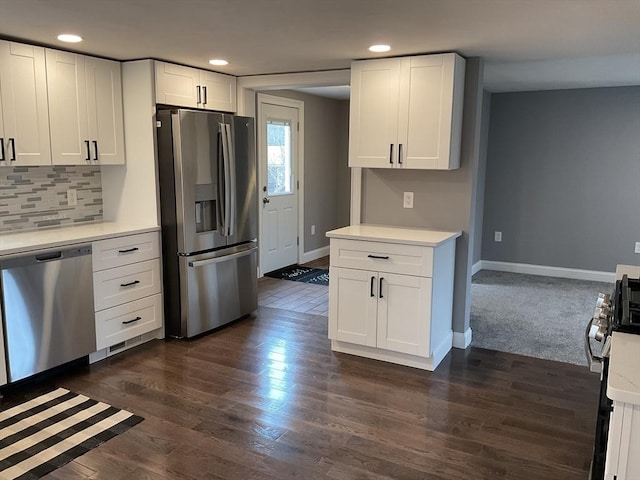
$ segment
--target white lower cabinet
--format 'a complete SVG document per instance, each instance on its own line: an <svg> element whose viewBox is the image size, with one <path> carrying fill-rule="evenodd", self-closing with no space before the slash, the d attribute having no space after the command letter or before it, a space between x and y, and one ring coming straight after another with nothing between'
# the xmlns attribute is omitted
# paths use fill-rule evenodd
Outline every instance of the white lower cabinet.
<svg viewBox="0 0 640 480"><path fill-rule="evenodd" d="M96 313L96 326L97 346L98 350L120 343L132 338L162 327L162 294L157 294L101 311Z"/></svg>
<svg viewBox="0 0 640 480"><path fill-rule="evenodd" d="M636 453L640 452L640 406L622 402L614 401L609 430L605 468L605 480L635 480L640 478L640 456Z"/></svg>
<svg viewBox="0 0 640 480"><path fill-rule="evenodd" d="M429 330L431 290L431 279L412 276L335 267L331 267L330 272L331 283L330 294L331 299L329 333L332 339L414 355L427 357L431 355Z"/></svg>
<svg viewBox="0 0 640 480"><path fill-rule="evenodd" d="M159 256L160 248L159 232L140 234L116 237L99 241L93 243L94 296L96 329L96 340L98 351L90 360L95 361L124 349L154 338L163 338L163 310L161 265Z"/></svg>
<svg viewBox="0 0 640 480"><path fill-rule="evenodd" d="M330 245L329 332L333 350L387 361L429 370L434 370L452 347L452 311L455 240L459 233L438 232L437 241L413 240L403 243L403 229L382 230L378 227L366 228L346 227L329 233ZM431 239L429 235L418 235L413 229L410 233L419 238ZM363 235L352 233L364 231ZM381 241L373 240L378 235Z"/></svg>

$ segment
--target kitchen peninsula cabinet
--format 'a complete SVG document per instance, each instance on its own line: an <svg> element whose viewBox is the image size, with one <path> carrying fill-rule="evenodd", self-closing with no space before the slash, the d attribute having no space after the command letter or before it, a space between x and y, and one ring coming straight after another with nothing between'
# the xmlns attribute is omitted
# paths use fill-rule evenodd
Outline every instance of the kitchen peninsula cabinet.
<svg viewBox="0 0 640 480"><path fill-rule="evenodd" d="M31 166L51 164L51 157L45 60L45 50L41 47L0 40L0 166Z"/></svg>
<svg viewBox="0 0 640 480"><path fill-rule="evenodd" d="M155 67L156 77L156 103L179 106L235 113L236 109L236 78L232 76L163 62L156 62Z"/></svg>
<svg viewBox="0 0 640 480"><path fill-rule="evenodd" d="M351 64L351 80L349 167L428 169L446 170L459 168L465 62L457 53L356 61Z"/></svg>
<svg viewBox="0 0 640 480"><path fill-rule="evenodd" d="M640 347L640 336L621 332L614 332L612 336L607 386L607 395L613 402L613 407L608 434L605 469L605 480L634 480L640 478L640 458L637 454L640 449L640 374L637 368L637 360Z"/></svg>
<svg viewBox="0 0 640 480"><path fill-rule="evenodd" d="M47 67L47 79L49 98L49 112L51 123L51 137L53 165L120 165L125 163L121 67L119 62L54 50L46 49Z"/></svg>
<svg viewBox="0 0 640 480"><path fill-rule="evenodd" d="M339 229L326 233L330 240L329 335L334 351L358 355L433 371L452 347L452 311L455 240L461 233L366 225L358 225Z"/></svg>

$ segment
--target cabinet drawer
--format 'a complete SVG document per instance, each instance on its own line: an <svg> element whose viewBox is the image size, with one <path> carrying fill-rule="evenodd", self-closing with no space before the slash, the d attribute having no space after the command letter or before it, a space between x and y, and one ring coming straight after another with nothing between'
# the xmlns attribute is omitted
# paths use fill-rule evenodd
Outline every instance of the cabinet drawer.
<svg viewBox="0 0 640 480"><path fill-rule="evenodd" d="M98 350L105 348L162 327L162 297L159 293L158 294L101 311L96 314L96 326L97 346Z"/></svg>
<svg viewBox="0 0 640 480"><path fill-rule="evenodd" d="M431 277L433 268L433 248L414 245L406 245L380 242L339 239L331 239L330 246L330 262L332 266L410 275L426 277Z"/></svg>
<svg viewBox="0 0 640 480"><path fill-rule="evenodd" d="M159 257L159 232L150 232L148 233L118 237L97 241L93 243L93 272L152 259Z"/></svg>
<svg viewBox="0 0 640 480"><path fill-rule="evenodd" d="M148 296L161 292L160 263L159 259L148 261L101 271L94 273L94 294L95 310L98 311Z"/></svg>

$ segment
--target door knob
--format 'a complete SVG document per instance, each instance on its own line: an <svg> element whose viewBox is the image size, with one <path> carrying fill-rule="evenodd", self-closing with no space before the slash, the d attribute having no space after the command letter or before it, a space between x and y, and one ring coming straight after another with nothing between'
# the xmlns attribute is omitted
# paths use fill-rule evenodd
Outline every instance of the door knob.
<svg viewBox="0 0 640 480"><path fill-rule="evenodd" d="M262 202L264 203L262 204L266 204L270 203L270 199L267 197L263 197Z"/></svg>

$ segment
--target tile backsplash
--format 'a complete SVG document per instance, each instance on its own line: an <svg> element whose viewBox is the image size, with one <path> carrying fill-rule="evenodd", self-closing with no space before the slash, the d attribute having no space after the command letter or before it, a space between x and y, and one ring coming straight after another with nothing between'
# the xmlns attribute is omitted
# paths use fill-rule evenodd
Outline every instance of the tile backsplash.
<svg viewBox="0 0 640 480"><path fill-rule="evenodd" d="M92 166L39 166L35 167L0 167L0 233L24 230L33 230L46 227L69 225L85 222L101 221L103 212L101 177L100 167ZM67 203L67 189L74 189L77 193L77 205L71 206Z"/></svg>

